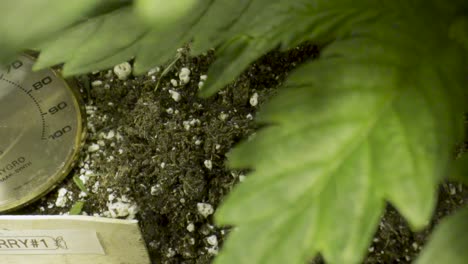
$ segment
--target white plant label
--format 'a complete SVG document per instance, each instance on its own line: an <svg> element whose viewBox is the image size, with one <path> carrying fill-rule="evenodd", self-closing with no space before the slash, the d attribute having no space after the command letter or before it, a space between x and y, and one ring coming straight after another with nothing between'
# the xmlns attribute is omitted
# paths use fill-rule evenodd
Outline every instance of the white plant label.
<svg viewBox="0 0 468 264"><path fill-rule="evenodd" d="M96 231L92 230L0 230L0 255L64 255L75 254L98 255L106 255L97 235Z"/></svg>

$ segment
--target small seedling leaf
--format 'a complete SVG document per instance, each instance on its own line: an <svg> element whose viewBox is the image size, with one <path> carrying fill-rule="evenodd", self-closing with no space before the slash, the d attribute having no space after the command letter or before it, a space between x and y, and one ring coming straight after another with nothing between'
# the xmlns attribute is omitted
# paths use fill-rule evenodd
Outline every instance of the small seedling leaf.
<svg viewBox="0 0 468 264"><path fill-rule="evenodd" d="M69 215L77 215L81 214L83 208L85 203L84 201L77 201L72 207L69 212Z"/></svg>
<svg viewBox="0 0 468 264"><path fill-rule="evenodd" d="M80 190L85 193L88 193L88 191L83 182L79 177L75 175L73 178L74 183L75 183Z"/></svg>

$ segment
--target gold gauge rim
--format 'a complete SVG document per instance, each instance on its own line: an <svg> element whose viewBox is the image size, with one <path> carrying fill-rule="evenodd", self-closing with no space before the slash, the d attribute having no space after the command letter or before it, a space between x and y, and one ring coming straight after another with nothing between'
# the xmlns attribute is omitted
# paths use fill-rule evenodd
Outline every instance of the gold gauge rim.
<svg viewBox="0 0 468 264"><path fill-rule="evenodd" d="M71 92L73 103L77 110L77 135L74 141L73 152L64 161L61 171L47 177L47 182L39 186L37 190L33 190L27 195L0 207L0 215L28 206L42 198L58 186L70 173L74 168L79 160L80 152L84 146L87 134L86 129L86 116L85 112L84 101L79 91L80 86L77 80L73 78L65 78L62 76L60 68L57 67L53 68L48 68L55 76L63 81L64 85L63 89L67 89ZM19 55L25 56L35 62L37 58L36 53L32 52L25 52Z"/></svg>

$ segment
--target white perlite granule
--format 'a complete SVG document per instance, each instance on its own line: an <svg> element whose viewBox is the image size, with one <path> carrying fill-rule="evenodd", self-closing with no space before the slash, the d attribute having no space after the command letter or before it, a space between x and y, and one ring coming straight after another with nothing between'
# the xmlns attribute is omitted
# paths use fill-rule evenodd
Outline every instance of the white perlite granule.
<svg viewBox="0 0 468 264"><path fill-rule="evenodd" d="M188 230L186 231L193 232L195 229L195 227L193 223L189 223L186 228Z"/></svg>
<svg viewBox="0 0 468 264"><path fill-rule="evenodd" d="M119 64L114 67L114 72L120 80L127 80L130 75L132 71L132 67L128 62L124 62L124 63Z"/></svg>
<svg viewBox="0 0 468 264"><path fill-rule="evenodd" d="M109 201L107 204L110 215L113 218L121 217L125 217L128 219L134 219L137 212L138 212L138 208L136 204L131 203L125 196L122 196L122 198L117 198L117 202L113 202Z"/></svg>
<svg viewBox="0 0 468 264"><path fill-rule="evenodd" d="M212 169L212 161L210 160L205 160L204 163L205 167L210 170Z"/></svg>
<svg viewBox="0 0 468 264"><path fill-rule="evenodd" d="M254 93L249 100L250 105L255 107L256 105L257 107L258 101L258 93Z"/></svg>
<svg viewBox="0 0 468 264"><path fill-rule="evenodd" d="M216 235L212 235L208 237L207 238L207 243L213 246L217 246L218 244L217 236Z"/></svg>
<svg viewBox="0 0 468 264"><path fill-rule="evenodd" d="M98 151L100 149L100 145L96 144L92 143L94 144L91 144L88 148L88 152L92 152L90 153Z"/></svg>
<svg viewBox="0 0 468 264"><path fill-rule="evenodd" d="M197 209L200 215L201 215L205 218L214 213L214 209L212 205L208 203L197 203Z"/></svg>
<svg viewBox="0 0 468 264"><path fill-rule="evenodd" d="M167 91L169 92L171 96L174 101L179 102L181 100L181 96L180 93L177 93L179 92L172 90Z"/></svg>
<svg viewBox="0 0 468 264"><path fill-rule="evenodd" d="M58 207L65 207L67 202L68 202L68 199L66 195L68 192L68 190L64 188L60 188L58 192L58 196L56 200L55 205Z"/></svg>
<svg viewBox="0 0 468 264"><path fill-rule="evenodd" d="M179 74L179 78L181 86L182 85L187 84L190 80L190 75L191 71L187 67L183 67L185 68L182 68Z"/></svg>

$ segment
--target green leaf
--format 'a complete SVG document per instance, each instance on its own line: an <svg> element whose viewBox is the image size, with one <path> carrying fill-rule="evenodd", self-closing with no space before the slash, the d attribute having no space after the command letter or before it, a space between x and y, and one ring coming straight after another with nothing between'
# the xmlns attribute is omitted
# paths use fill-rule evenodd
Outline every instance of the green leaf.
<svg viewBox="0 0 468 264"><path fill-rule="evenodd" d="M81 214L83 208L85 203L84 201L77 201L72 207L69 212L69 215L77 215Z"/></svg>
<svg viewBox="0 0 468 264"><path fill-rule="evenodd" d="M0 35L1 36L0 44L2 48L0 51L0 60L4 62L9 58L22 49L34 47L40 41L60 32L63 29L84 18L88 12L92 11L95 6L99 5L99 1L91 0L71 0L67 1L59 0L40 1L20 0L5 0L1 2L2 15L0 17Z"/></svg>
<svg viewBox="0 0 468 264"><path fill-rule="evenodd" d="M169 25L175 22L181 17L187 15L196 5L199 0L180 0L176 1L154 0L136 0L135 7L138 13L145 19L150 23L158 24Z"/></svg>
<svg viewBox="0 0 468 264"><path fill-rule="evenodd" d="M466 184L464 185L468 185L468 154L464 153L462 156L456 159L453 165L453 169L451 175L450 174L451 179Z"/></svg>
<svg viewBox="0 0 468 264"><path fill-rule="evenodd" d="M424 248L419 257L415 263L420 264L447 263L454 264L466 264L468 257L468 252L467 248L468 244L468 208L464 208L443 220L436 228L433 234L432 234L428 243Z"/></svg>
<svg viewBox="0 0 468 264"><path fill-rule="evenodd" d="M103 1L98 1L99 3L92 11L87 14L86 18L91 18L105 14L127 6L131 6L133 4L133 0L107 0Z"/></svg>
<svg viewBox="0 0 468 264"><path fill-rule="evenodd" d="M177 48L182 46L189 41L192 36L188 33L193 25L205 11L207 7L200 4L197 9L173 25L154 25L150 28L136 17L133 7L124 7L113 12L92 18L69 29L59 36L41 46L42 52L34 69L38 69L64 62L64 75L69 76L107 68L136 57L134 68L134 74L141 74L150 68L165 62L173 56Z"/></svg>
<svg viewBox="0 0 468 264"><path fill-rule="evenodd" d="M350 31L351 26L376 17L379 12L364 12L355 8L355 4L343 0L342 7L333 7L325 1L317 0L315 5L303 0L293 2L284 0L273 1L255 0L237 2L233 4L225 1L204 1L186 17L182 18L171 26L165 28L158 24L153 25L152 32L143 38L136 58L135 73L140 74L160 63L170 58L171 54L166 52L172 48L180 46L194 38L193 47L195 55L209 48L216 47L222 43L216 54L217 59L213 64L210 70L210 78L201 92L201 96L209 96L222 88L236 77L253 61L280 44L285 48L290 47L305 39L318 38L328 34L328 39ZM329 23L319 24L325 21Z"/></svg>
<svg viewBox="0 0 468 264"><path fill-rule="evenodd" d="M213 62L209 69L208 74L210 77L205 83L205 87L200 92L200 96L207 97L212 95L221 89L230 82L237 76L242 73L247 66L254 60L258 58L265 53L274 48L277 44L266 39L258 38L251 38L247 36L239 36L224 44L216 53L218 59Z"/></svg>
<svg viewBox="0 0 468 264"><path fill-rule="evenodd" d="M322 59L305 64L293 72L280 92L258 113L258 122L270 125L259 131L254 138L241 144L229 154L229 163L232 168L251 168L254 172L228 196L215 215L217 223L223 225L234 225L238 228L228 240L216 263L228 264L233 263L303 263L312 257L314 252L320 252L328 263L360 263L378 223L386 201L391 202L408 221L412 229L420 229L427 224L435 206L437 185L446 174L451 161L451 155L454 144L463 135L464 73L466 63L458 47L446 39L443 47L437 40L425 48L414 45L413 29L405 31L384 23L379 25L372 25L359 37L344 39L331 44L323 53Z"/></svg>
<svg viewBox="0 0 468 264"><path fill-rule="evenodd" d="M75 183L80 190L85 193L88 193L88 191L83 182L79 177L75 175L73 178L74 183Z"/></svg>
<svg viewBox="0 0 468 264"><path fill-rule="evenodd" d="M278 2L279 1L263 0L243 0L237 1L223 0L219 0L212 3L204 16L202 17L193 30L194 40L192 48L192 52L195 54L199 54L211 48L214 48L221 44L223 41L228 40L240 34L245 34L249 29L247 25L251 24L252 20L261 13L270 10L270 6ZM270 20L270 24L275 21Z"/></svg>
<svg viewBox="0 0 468 264"><path fill-rule="evenodd" d="M233 263L256 263L260 264L273 263L303 263L317 252L321 250L328 263L358 263L360 258L366 251L369 239L375 231L384 205L372 188L372 181L369 174L371 167L369 159L370 149L365 146L355 152L351 162L355 162L353 168L340 167L335 170L336 178L327 183L324 179L310 179L321 173L319 168L315 170L302 170L298 169L290 174L275 175L275 180L267 184L261 180L265 175L253 174L228 199L216 216L219 223L231 222L233 210L226 215L230 201L236 203L233 199L238 200L239 191L248 196L248 200L253 201L253 195L257 198L254 205L247 207L243 203L245 211L237 213L236 220L244 217L248 224L242 220L236 222L240 227L228 240L216 263L228 264ZM256 189L256 194L248 193L240 189L245 186ZM267 213L276 202L279 211L272 214ZM256 220L251 219L252 212Z"/></svg>
<svg viewBox="0 0 468 264"><path fill-rule="evenodd" d="M136 18L131 7L126 7L110 13L90 19L71 28L66 31L61 35L48 42L43 44L41 48L42 51L36 64L34 69L38 69L64 62L66 62L63 73L65 76L74 75L107 68L131 59L137 52L139 40L146 35L149 29L145 26Z"/></svg>
<svg viewBox="0 0 468 264"><path fill-rule="evenodd" d="M464 16L463 17L459 17L451 24L450 28L449 35L452 39L457 41L458 43L464 47L467 52L468 50L468 17Z"/></svg>
<svg viewBox="0 0 468 264"><path fill-rule="evenodd" d="M305 5L309 2L304 0L293 2L283 0L270 2L264 0L244 1L230 10L228 2L205 0L196 4L188 15L180 16L173 24L153 23L150 28L136 18L132 8L125 6L111 13L91 18L67 30L61 35L42 45L43 53L40 57L35 69L41 68L65 62L64 73L67 76L108 68L123 61L136 57L133 74L142 74L150 68L164 63L172 57L176 47L180 47L194 38L194 49L200 51L224 43L217 55L218 59L214 64L210 73L212 77L205 85L202 95L206 96L212 94L234 79L239 74L255 59L282 43L283 48L307 38L315 38L313 34L326 34L338 29L342 31L349 30L350 25L369 18L365 11L362 15L345 0L341 9L330 9L326 1L317 0L318 6ZM331 22L320 26L320 22L334 17ZM250 41L239 40L245 37ZM300 39L294 36L305 36ZM136 8L142 5L137 3ZM114 27L118 24L124 26ZM230 53L233 49L237 52ZM232 61L232 65L226 66Z"/></svg>
<svg viewBox="0 0 468 264"><path fill-rule="evenodd" d="M345 1L336 7L327 5L328 1L316 1L315 5L307 1L277 1L259 6L260 1L253 1L248 7L246 14L242 14L225 32L219 32L219 39L227 38L232 35L237 36L225 42L216 53L217 59L213 64L208 73L210 77L199 94L205 97L213 94L230 82L237 76L253 61L281 44L282 49L293 48L305 40L311 40L321 43L329 42L334 38L346 36L353 27L376 18L382 11L377 8L364 11L354 7L355 5ZM206 42L197 38L199 34L208 39L212 39L216 37L208 35L215 31L204 31L200 29L195 36L194 49L199 51L207 47ZM269 23L262 23L265 21L272 21Z"/></svg>
<svg viewBox="0 0 468 264"><path fill-rule="evenodd" d="M208 9L213 0L205 0L199 2L190 13L185 16L180 17L178 21L169 26L165 25L154 24L150 33L142 39L136 54L136 61L134 67L135 74L141 74L159 64L161 64L173 57L176 50L189 42L194 37L190 32Z"/></svg>

